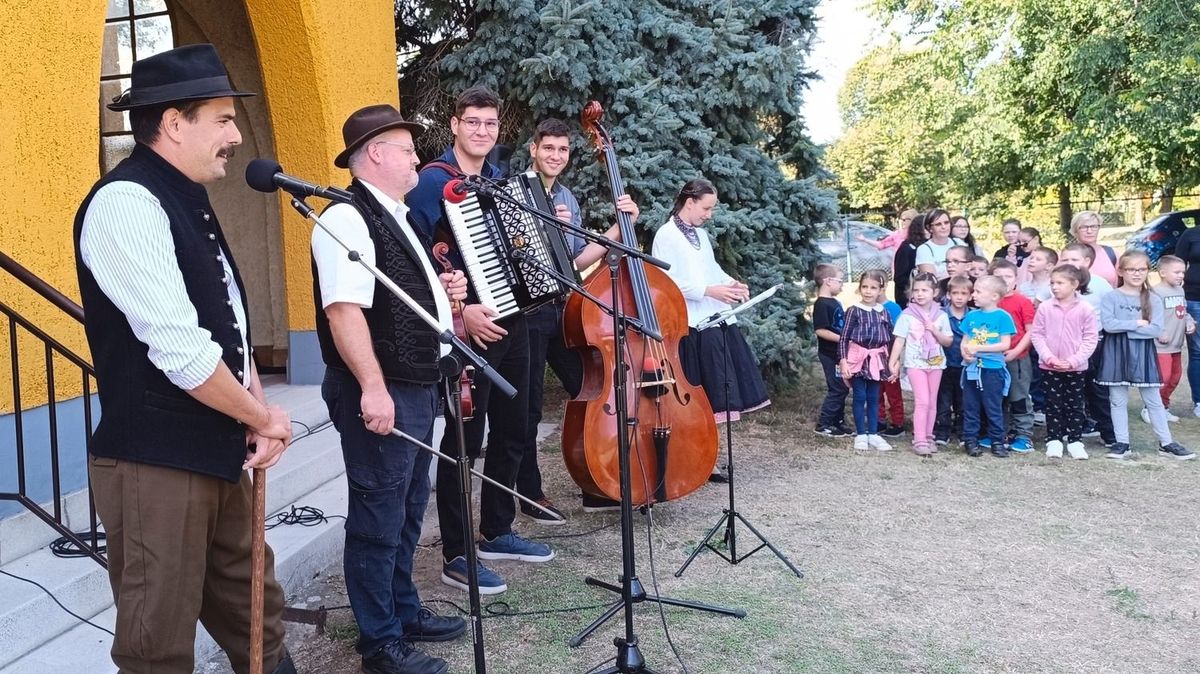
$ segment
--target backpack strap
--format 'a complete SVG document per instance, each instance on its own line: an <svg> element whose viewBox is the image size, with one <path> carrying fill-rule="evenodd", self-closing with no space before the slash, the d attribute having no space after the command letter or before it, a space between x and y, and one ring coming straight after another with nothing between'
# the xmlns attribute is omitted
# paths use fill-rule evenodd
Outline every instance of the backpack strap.
<svg viewBox="0 0 1200 674"><path fill-rule="evenodd" d="M466 175L456 167L446 162L437 160L425 164L419 171L419 173L424 173L427 169L436 168L442 170L449 174L453 178L461 179Z"/></svg>
<svg viewBox="0 0 1200 674"><path fill-rule="evenodd" d="M1115 268L1117 264L1117 256L1115 250L1111 247L1106 245L1102 245L1102 247L1110 261L1110 262Z"/></svg>

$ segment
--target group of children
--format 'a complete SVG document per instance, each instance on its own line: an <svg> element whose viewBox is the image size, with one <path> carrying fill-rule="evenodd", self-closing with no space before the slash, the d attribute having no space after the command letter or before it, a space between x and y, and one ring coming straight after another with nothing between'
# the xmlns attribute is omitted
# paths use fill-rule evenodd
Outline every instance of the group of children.
<svg viewBox="0 0 1200 674"><path fill-rule="evenodd" d="M1049 457L1089 458L1082 438L1099 436L1111 459L1131 458L1127 408L1130 388L1137 390L1143 402L1142 418L1153 427L1160 455L1191 460L1196 455L1173 440L1168 422L1179 420L1168 412L1170 396L1180 380L1182 342L1196 328L1186 311L1182 285L1186 263L1171 255L1159 259L1160 284L1150 287L1151 262L1145 253L1131 249L1115 260L1117 287L1089 272L1098 253L1092 244L1072 243L1060 252L1038 245L1017 264L999 255L984 271L971 269L977 252L964 245L946 251L946 275L917 271L909 278L906 308L886 299L887 273L869 269L857 279L858 302L843 311L838 299L844 280L840 267L818 264L815 275L819 293L813 309L819 355L828 388L815 431L828 437L853 437L854 450L892 450L884 435L901 435L894 415L890 426L879 427L880 390L906 383L912 394L912 450L923 457L933 453L957 435L965 452L975 458L987 451L998 457L1033 451L1034 420L1045 423L1045 453ZM844 404L852 396L853 430L845 425Z"/></svg>

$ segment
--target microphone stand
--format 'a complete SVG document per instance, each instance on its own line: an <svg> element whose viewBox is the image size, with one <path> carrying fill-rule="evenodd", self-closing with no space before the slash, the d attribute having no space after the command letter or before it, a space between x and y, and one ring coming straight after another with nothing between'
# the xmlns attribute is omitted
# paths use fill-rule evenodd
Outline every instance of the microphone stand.
<svg viewBox="0 0 1200 674"><path fill-rule="evenodd" d="M733 442L730 404L730 355L728 345L728 330L734 317L774 295L779 286L775 286L740 305L712 315L697 326L697 332L719 326L725 346L723 364L725 378L724 389L726 404L725 417L728 455L728 507L723 510L723 515L709 531L674 575L680 577L696 557L707 548L735 566L766 546L799 578L804 578L803 573L741 514L735 507ZM737 550L735 520L740 520L760 541L759 546L739 557ZM711 540L724 523L725 527L724 540L730 548L728 556L711 544Z"/></svg>
<svg viewBox="0 0 1200 674"><path fill-rule="evenodd" d="M629 419L628 402L626 391L628 370L626 363L625 328L632 328L660 342L663 337L621 311L619 287L621 259L629 256L668 270L669 264L632 247L562 221L555 216L529 207L499 189L473 179L469 184L485 194L497 198L563 230L574 231L608 248L604 259L608 267L613 305L608 307L598 298L586 292L575 282L517 249L512 256L516 261L532 264L556 277L594 303L612 318L615 360L613 378L618 448L621 501L622 567L621 584L615 585L590 577L585 578L585 584L619 593L621 598L614 602L596 619L567 642L572 647L577 647L592 633L623 609L625 635L613 640L617 650L616 665L602 670L597 674L657 674L646 666L634 628L634 604L650 602L744 618L746 611L648 594L636 574L633 535L633 515L629 432L637 422Z"/></svg>
<svg viewBox="0 0 1200 674"><path fill-rule="evenodd" d="M452 352L440 360L439 364L448 405L451 405L458 433L457 460L452 458L394 428L392 434L409 441L419 448L431 452L440 459L456 463L459 470L459 495L464 514L463 531L465 542L470 608L468 616L471 620L475 673L486 674L486 668L476 552L474 544L474 525L471 506L471 474L477 475L518 498L523 498L514 491L489 479L472 469L465 448L465 438L462 427L460 375L466 362L470 362L478 371L484 374L502 394L512 398L516 393L515 388L449 329L443 329L438 320L430 314L375 266L363 260L359 252L353 249L332 230L300 196L292 195L291 205L304 217L310 219L346 251L350 260L357 262L395 296L410 308L430 327L439 333L439 342L451 346Z"/></svg>

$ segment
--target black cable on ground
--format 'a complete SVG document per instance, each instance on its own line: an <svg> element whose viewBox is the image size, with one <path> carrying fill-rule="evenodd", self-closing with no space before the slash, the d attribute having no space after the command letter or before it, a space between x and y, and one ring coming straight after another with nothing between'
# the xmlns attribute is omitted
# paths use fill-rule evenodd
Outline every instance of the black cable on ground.
<svg viewBox="0 0 1200 674"><path fill-rule="evenodd" d="M50 544L49 548L54 557L65 558L76 558L89 557L90 553L77 545L67 537L60 537ZM106 533L97 531L96 536L96 553L103 555L107 553L106 538ZM78 538L87 542L92 536L91 532L74 533Z"/></svg>
<svg viewBox="0 0 1200 674"><path fill-rule="evenodd" d="M96 624L65 607L52 592L38 582L0 569L0 574L31 584L37 587L47 594L61 609L81 622L106 633L111 636L115 636L113 632Z"/></svg>

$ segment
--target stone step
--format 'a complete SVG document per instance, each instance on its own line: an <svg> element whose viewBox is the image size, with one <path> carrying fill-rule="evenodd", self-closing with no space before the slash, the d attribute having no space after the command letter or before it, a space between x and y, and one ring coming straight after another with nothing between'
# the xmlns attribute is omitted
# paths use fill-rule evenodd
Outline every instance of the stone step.
<svg viewBox="0 0 1200 674"><path fill-rule="evenodd" d="M48 672L85 672L89 674L116 674L109 655L113 637L66 614L35 587L21 582L29 591L21 590L24 605L30 604L34 593L40 594L50 606L28 607L7 623L0 620L0 663L0 674L44 674ZM275 574L289 598L311 581L316 574L340 560L344 537L342 521L339 517L315 526L279 526L267 532L267 540L275 554ZM22 575L42 581L69 608L107 629L113 629L115 614L105 572L96 564L83 560L60 560L46 554L48 558L31 558ZM315 507L330 515L346 513L347 492L343 474L302 497L296 504ZM219 648L200 627L196 642L196 663L220 656ZM7 641L9 628L15 628L23 639ZM53 628L52 638L30 645L40 635L49 634ZM59 584L53 578L69 575ZM45 563L45 569L34 568L36 563ZM9 587L0 590L7 599ZM39 625L38 631L30 629L31 625Z"/></svg>

